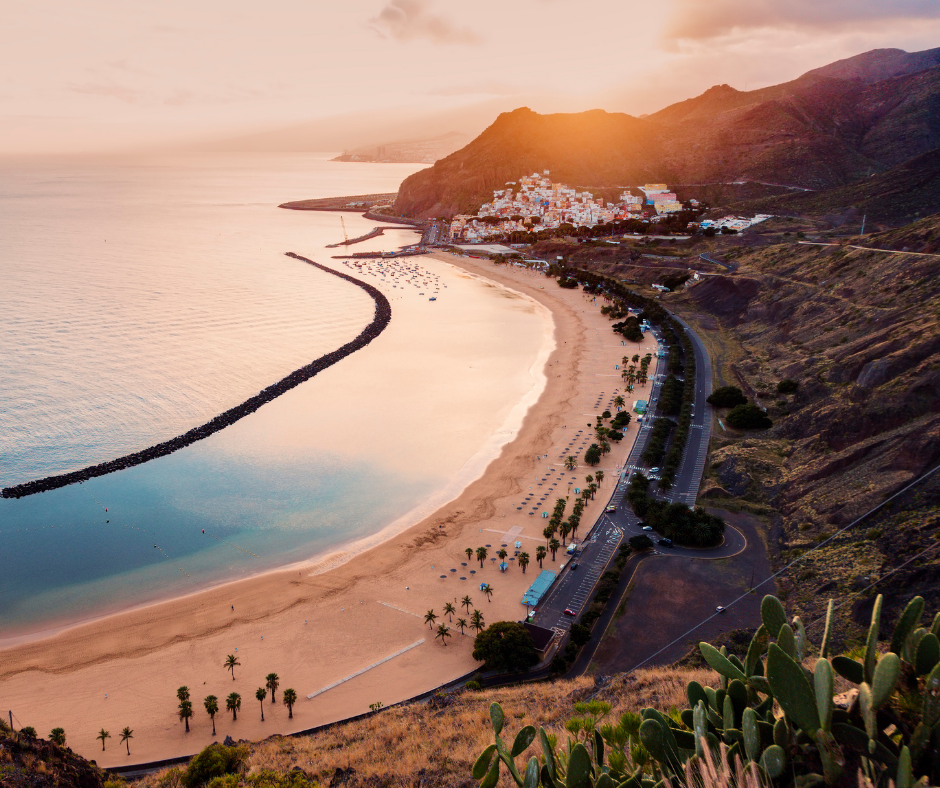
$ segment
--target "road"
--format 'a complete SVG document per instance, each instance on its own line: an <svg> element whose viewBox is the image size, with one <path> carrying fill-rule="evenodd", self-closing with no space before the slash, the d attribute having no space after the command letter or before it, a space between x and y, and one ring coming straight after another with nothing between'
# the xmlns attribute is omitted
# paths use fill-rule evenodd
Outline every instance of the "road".
<svg viewBox="0 0 940 788"><path fill-rule="evenodd" d="M649 470L641 458L652 428L653 418L645 418L609 501L616 506L616 512L603 514L588 532L577 556L562 567L560 577L539 604L534 620L539 626L554 629L562 640L584 610L600 577L616 559L618 546L632 536L643 534L639 519L624 498L631 473L638 470L648 474ZM690 337L695 358L696 376L693 417L688 442L673 486L663 497L667 500L694 506L700 487L711 434L712 408L706 401L712 389L711 362L704 345L685 322L676 318ZM648 554L679 558L726 558L742 552L748 546L744 534L733 528L727 528L721 545L715 548L659 547ZM577 674L586 669L620 597L642 556L637 556L625 569L620 591L613 599L595 628L591 641L583 650L573 670ZM665 378L665 359L657 359L649 403L651 412L658 401L661 385ZM661 337L654 328L654 336L661 342Z"/></svg>

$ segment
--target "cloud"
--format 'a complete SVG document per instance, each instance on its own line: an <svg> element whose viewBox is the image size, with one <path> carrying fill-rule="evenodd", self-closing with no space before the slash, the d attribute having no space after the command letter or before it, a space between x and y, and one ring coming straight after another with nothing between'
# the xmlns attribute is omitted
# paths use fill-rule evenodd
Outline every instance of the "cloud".
<svg viewBox="0 0 940 788"><path fill-rule="evenodd" d="M708 40L732 34L761 29L843 30L857 28L861 25L913 19L940 19L940 4L935 0L798 0L711 0L674 0L673 10L664 32L664 41L673 43L679 40Z"/></svg>
<svg viewBox="0 0 940 788"><path fill-rule="evenodd" d="M438 44L479 44L483 40L477 33L465 27L459 27L444 17L429 10L430 4L429 0L390 0L381 10L378 15L370 20L369 27L380 36L403 41L426 39Z"/></svg>

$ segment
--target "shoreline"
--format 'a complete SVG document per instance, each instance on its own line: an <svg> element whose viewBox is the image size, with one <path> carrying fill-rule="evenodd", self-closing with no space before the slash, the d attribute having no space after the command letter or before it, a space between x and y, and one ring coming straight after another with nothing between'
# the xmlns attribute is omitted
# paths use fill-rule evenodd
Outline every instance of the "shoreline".
<svg viewBox="0 0 940 788"><path fill-rule="evenodd" d="M392 315L391 304L383 293L372 285L292 252L287 251L286 255L343 279L365 290L375 301L375 311L372 321L350 342L318 358L263 389L257 394L183 434L130 454L77 470L38 479L3 488L0 497L16 499L68 486L139 465L170 454L211 436L254 412L259 408L365 347L383 332L390 322Z"/></svg>
<svg viewBox="0 0 940 788"><path fill-rule="evenodd" d="M554 346L539 355L544 380L526 408L514 407L520 427L488 448L491 455L466 482L455 480L456 495L418 522L391 534L384 528L380 541L334 563L328 553L301 569L284 567L133 611L125 611L33 641L5 647L0 688L24 724L65 726L72 748L94 754L93 733L102 722L119 725L118 715L139 725L144 736L133 760L143 762L196 751L209 742L202 718L194 722L194 734L186 736L172 712L174 688L181 683L218 693L235 689L247 694L273 668L304 697L429 635L416 611L439 607L441 595L472 593L482 578L497 588L493 600L480 600L487 622L520 618L519 598L537 574L522 574L514 564L504 575L491 563L476 567L476 580L465 585L445 568L461 565L463 549L484 542L527 540L526 549L541 541L541 518L520 516L526 486L533 492L539 475L557 475L541 498L569 493L587 469L566 475L561 458L568 453L580 455L584 426L577 430L578 416L601 412L622 382L612 368L624 351L589 296L553 287L546 277L441 253L432 257L493 286L523 293L552 314ZM301 730L354 715L378 699L387 705L415 695L478 668L469 653L473 638L455 633L446 648L432 641L294 709L294 721L278 706L272 706L266 727L246 717L234 724L218 720L219 737L255 738ZM601 464L612 487L637 433L632 423L626 437ZM235 682L219 683L222 657L235 649L244 663ZM597 500L589 502L583 518L586 525L600 516L608 487L602 487ZM108 755L98 761L106 765L125 763L120 754ZM565 558L545 559L545 568L556 568Z"/></svg>

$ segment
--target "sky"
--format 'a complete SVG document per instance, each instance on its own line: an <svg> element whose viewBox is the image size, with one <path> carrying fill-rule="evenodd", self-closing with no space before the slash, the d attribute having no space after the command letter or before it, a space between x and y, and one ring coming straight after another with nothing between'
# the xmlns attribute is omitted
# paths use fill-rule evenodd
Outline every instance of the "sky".
<svg viewBox="0 0 940 788"><path fill-rule="evenodd" d="M642 115L722 83L749 90L792 79L812 68L874 48L925 49L940 45L940 0L476 0L472 3L449 0L141 0L4 0L0 9L0 155L128 150L160 145L202 143L303 124L302 130L331 147L386 141L388 136L422 138L422 126L440 132L451 117L455 129L475 134L501 109L528 106L540 112L604 109ZM424 122L433 114L439 125Z"/></svg>

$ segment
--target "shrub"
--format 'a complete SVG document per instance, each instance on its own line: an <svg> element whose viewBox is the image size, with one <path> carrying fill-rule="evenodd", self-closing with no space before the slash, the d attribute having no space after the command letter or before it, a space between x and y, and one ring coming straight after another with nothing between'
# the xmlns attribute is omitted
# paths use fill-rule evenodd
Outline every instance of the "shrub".
<svg viewBox="0 0 940 788"><path fill-rule="evenodd" d="M776 388L778 393L783 394L795 394L799 387L799 383L791 379L784 379L778 383Z"/></svg>
<svg viewBox="0 0 940 788"><path fill-rule="evenodd" d="M772 426L772 420L756 404L750 403L735 406L728 414L726 418L729 425L738 429L765 429Z"/></svg>
<svg viewBox="0 0 940 788"><path fill-rule="evenodd" d="M479 691L483 689L482 683L476 680L470 680L464 684L464 689L472 691Z"/></svg>
<svg viewBox="0 0 940 788"><path fill-rule="evenodd" d="M570 632L571 641L579 648L586 644L590 640L591 634L590 628L582 623L578 623L573 625Z"/></svg>
<svg viewBox="0 0 940 788"><path fill-rule="evenodd" d="M653 542L648 536L644 535L636 535L629 538L629 547L635 551L642 551L650 549L653 547Z"/></svg>
<svg viewBox="0 0 940 788"><path fill-rule="evenodd" d="M717 389L707 398L707 402L718 408L732 408L736 406L746 404L748 401L739 387L733 386L724 386Z"/></svg>
<svg viewBox="0 0 940 788"><path fill-rule="evenodd" d="M565 278L563 279L559 279L558 282L559 286L564 289L576 289L578 286L578 281L573 278Z"/></svg>
<svg viewBox="0 0 940 788"><path fill-rule="evenodd" d="M229 747L217 743L213 743L196 755L190 762L182 778L183 785L187 788L195 788L206 784L214 778L236 773L241 770L248 758L248 750L245 746Z"/></svg>

